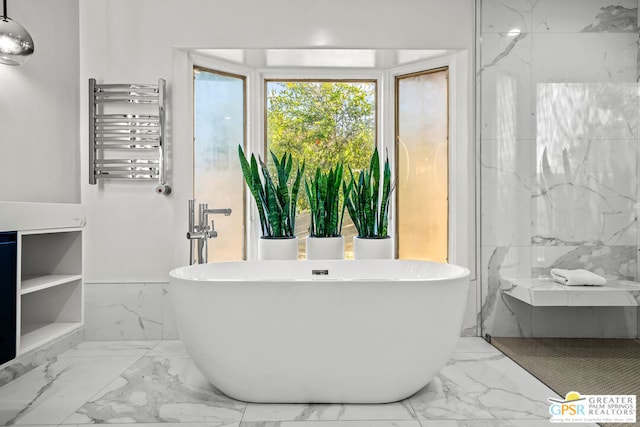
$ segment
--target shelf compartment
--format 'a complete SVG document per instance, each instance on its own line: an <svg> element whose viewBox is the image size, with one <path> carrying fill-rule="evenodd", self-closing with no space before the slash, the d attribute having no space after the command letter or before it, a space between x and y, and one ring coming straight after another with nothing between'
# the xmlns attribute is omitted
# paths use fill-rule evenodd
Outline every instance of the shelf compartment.
<svg viewBox="0 0 640 427"><path fill-rule="evenodd" d="M51 323L41 322L39 323L26 323L22 325L22 331L20 339L20 353L22 354L27 352L75 330L82 326L82 322L55 322Z"/></svg>
<svg viewBox="0 0 640 427"><path fill-rule="evenodd" d="M21 283L21 295L23 295L49 288L79 280L83 277L78 274L73 275L47 275L24 278Z"/></svg>
<svg viewBox="0 0 640 427"><path fill-rule="evenodd" d="M20 348L20 352L24 352L41 345L67 333L82 325L83 318L82 299L82 278L78 279L21 295Z"/></svg>
<svg viewBox="0 0 640 427"><path fill-rule="evenodd" d="M21 272L20 277L22 281L36 277L52 275L82 275L82 231L78 230L64 230L41 232L36 233L26 232L21 233Z"/></svg>

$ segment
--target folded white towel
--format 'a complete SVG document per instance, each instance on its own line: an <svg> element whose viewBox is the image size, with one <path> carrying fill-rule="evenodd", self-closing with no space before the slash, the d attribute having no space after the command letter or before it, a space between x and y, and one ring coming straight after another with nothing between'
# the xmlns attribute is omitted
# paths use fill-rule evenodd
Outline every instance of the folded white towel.
<svg viewBox="0 0 640 427"><path fill-rule="evenodd" d="M551 269L550 273L554 281L569 286L588 285L597 286L606 284L606 279L603 277L589 271L583 269L569 270L555 268L557 269Z"/></svg>

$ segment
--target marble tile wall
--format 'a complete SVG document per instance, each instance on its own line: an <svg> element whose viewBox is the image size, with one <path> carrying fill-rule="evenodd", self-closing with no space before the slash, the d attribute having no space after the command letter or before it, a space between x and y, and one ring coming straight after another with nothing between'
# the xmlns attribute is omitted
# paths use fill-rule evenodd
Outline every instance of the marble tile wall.
<svg viewBox="0 0 640 427"><path fill-rule="evenodd" d="M170 296L170 287L168 283L86 283L85 288L85 316L84 339L90 341L121 340L147 340L178 339L178 334Z"/></svg>
<svg viewBox="0 0 640 427"><path fill-rule="evenodd" d="M179 338L176 321L173 310L169 283L87 283L85 287L85 316L84 339L88 341L132 340L174 340ZM460 336L477 336L477 319L476 282L471 280L468 296L467 306ZM0 370L0 386L2 383L2 374Z"/></svg>
<svg viewBox="0 0 640 427"><path fill-rule="evenodd" d="M531 313L502 296L500 277L547 277L551 268L585 268L609 277L638 280L638 176L640 104L638 84L640 80L638 20L638 0L478 0L478 52L480 168L482 331L497 336L519 336L532 333ZM536 323L536 330L543 331L550 328ZM537 320L546 317L538 312Z"/></svg>

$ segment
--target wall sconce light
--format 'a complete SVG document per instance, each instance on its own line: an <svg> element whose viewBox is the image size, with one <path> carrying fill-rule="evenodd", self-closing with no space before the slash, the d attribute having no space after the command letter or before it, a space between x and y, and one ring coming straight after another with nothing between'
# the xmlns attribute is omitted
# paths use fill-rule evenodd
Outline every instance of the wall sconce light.
<svg viewBox="0 0 640 427"><path fill-rule="evenodd" d="M7 0L3 0L3 16L0 17L0 63L15 66L23 64L34 52L34 43L30 35L26 29L16 22L7 16Z"/></svg>

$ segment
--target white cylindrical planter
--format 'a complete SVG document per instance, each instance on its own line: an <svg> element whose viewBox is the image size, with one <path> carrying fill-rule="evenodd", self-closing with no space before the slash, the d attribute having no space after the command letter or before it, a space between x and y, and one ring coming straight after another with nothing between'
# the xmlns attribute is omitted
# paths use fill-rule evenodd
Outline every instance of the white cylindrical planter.
<svg viewBox="0 0 640 427"><path fill-rule="evenodd" d="M328 259L344 259L344 240L342 236L336 237L312 237L308 236L306 239L306 251L307 259L311 260Z"/></svg>
<svg viewBox="0 0 640 427"><path fill-rule="evenodd" d="M394 259L393 240L389 237L379 239L369 238L354 237L353 245L354 255L354 259Z"/></svg>
<svg viewBox="0 0 640 427"><path fill-rule="evenodd" d="M298 260L298 237L284 238L271 238L259 237L258 254L259 260Z"/></svg>

